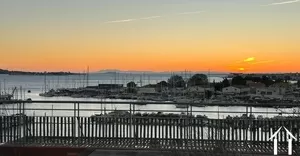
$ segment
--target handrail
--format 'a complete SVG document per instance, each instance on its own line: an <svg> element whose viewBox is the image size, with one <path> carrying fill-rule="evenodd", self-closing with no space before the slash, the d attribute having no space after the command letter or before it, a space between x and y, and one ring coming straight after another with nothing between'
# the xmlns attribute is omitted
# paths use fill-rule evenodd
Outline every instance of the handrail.
<svg viewBox="0 0 300 156"><path fill-rule="evenodd" d="M142 103L151 105L152 104L161 104L172 105L176 104L187 105L208 106L239 106L258 107L274 107L278 106L283 107L300 107L300 103L203 103L183 102L150 102L144 101L146 102L130 101L81 101L73 100L75 101L69 100L71 101L61 100L62 101L58 100L2 100L0 103L10 104L19 103L49 103L56 104L54 103L63 104L72 104L76 103L89 104L137 104L137 105Z"/></svg>

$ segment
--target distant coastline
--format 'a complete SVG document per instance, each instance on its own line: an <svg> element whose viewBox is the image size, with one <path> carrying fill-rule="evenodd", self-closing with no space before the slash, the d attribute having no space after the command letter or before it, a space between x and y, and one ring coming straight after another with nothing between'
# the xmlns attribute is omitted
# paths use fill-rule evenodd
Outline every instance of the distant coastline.
<svg viewBox="0 0 300 156"><path fill-rule="evenodd" d="M0 74L15 75L80 75L83 73L79 73L63 72L35 72L19 71L13 71L0 69Z"/></svg>

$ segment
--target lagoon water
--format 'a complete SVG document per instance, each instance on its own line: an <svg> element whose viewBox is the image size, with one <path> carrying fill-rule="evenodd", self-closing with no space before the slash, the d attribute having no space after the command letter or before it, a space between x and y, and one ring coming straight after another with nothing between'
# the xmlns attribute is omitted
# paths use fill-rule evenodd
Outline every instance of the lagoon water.
<svg viewBox="0 0 300 156"><path fill-rule="evenodd" d="M30 98L33 100L67 101L99 101L99 104L80 104L80 116L88 116L101 113L101 109L111 110L115 109L122 110L129 110L129 105L119 104L105 104L104 101L125 101L127 100L109 99L79 98L63 97L40 97L39 93L43 92L46 84L46 88L63 88L80 87L87 84L83 75L55 76L49 76L17 75L0 75L0 88L1 92L5 92L12 93L12 88L17 87L18 89L15 94L19 98L25 99ZM127 85L126 82L133 81L139 84L137 85L155 84L162 80L166 80L171 76L167 74L150 74L146 75L136 74L121 74L117 75L113 74L90 74L88 85L96 85L100 83L114 83ZM61 116L74 116L74 110L73 112L74 104L56 104L49 103L45 104L35 103L31 103L25 105L27 115L34 116L42 116L46 115ZM246 107L226 107L209 106L205 107L192 107L192 111L200 111L198 112L193 112L194 115L205 115L211 118L224 118L229 115L234 116L240 116L246 112ZM156 112L160 111L166 113L172 111L180 111L176 113L186 113L187 109L180 109L175 107L175 105L159 104L155 105L135 106L136 112ZM256 116L261 115L268 117L276 116L281 111L292 113L295 110L291 108L278 110L271 108L252 108L252 110ZM11 115L17 113L17 110L10 110L18 108L18 104L0 105L0 113L3 115ZM210 77L210 81L218 82L223 80L224 75L214 75L214 77ZM69 111L63 110L50 110L53 109L70 109ZM219 111L219 113L211 113L208 111ZM20 92L20 88L22 88L22 92ZM27 93L29 89L31 92ZM103 104L100 104L101 100ZM42 109L48 109L46 110L40 110ZM232 112L234 113L227 113Z"/></svg>

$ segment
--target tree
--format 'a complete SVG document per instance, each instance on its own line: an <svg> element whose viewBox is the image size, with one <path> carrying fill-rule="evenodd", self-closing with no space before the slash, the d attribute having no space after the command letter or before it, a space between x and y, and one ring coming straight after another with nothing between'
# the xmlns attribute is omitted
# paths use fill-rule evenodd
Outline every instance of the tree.
<svg viewBox="0 0 300 156"><path fill-rule="evenodd" d="M148 84L141 87L145 88L155 88L156 86L156 84Z"/></svg>
<svg viewBox="0 0 300 156"><path fill-rule="evenodd" d="M275 83L280 83L285 82L285 80L281 78L277 78L275 81Z"/></svg>
<svg viewBox="0 0 300 156"><path fill-rule="evenodd" d="M127 83L127 88L135 88L137 85L136 86L135 82L131 81L132 82Z"/></svg>
<svg viewBox="0 0 300 156"><path fill-rule="evenodd" d="M212 97L213 93L212 91L208 90L206 90L205 93L205 97L206 99L210 99Z"/></svg>
<svg viewBox="0 0 300 156"><path fill-rule="evenodd" d="M159 93L160 92L164 89L162 88L167 88L169 84L165 81L162 81L156 84L156 89Z"/></svg>
<svg viewBox="0 0 300 156"><path fill-rule="evenodd" d="M136 93L137 91L136 86L137 86L135 82L131 81L132 82L127 83L127 90L126 88L127 93Z"/></svg>
<svg viewBox="0 0 300 156"><path fill-rule="evenodd" d="M222 82L222 86L223 88L231 86L230 85L230 83L228 79L226 77Z"/></svg>
<svg viewBox="0 0 300 156"><path fill-rule="evenodd" d="M269 77L264 75L263 77L262 75L261 82L262 83L264 84L268 87L273 84L274 84L274 81L270 78Z"/></svg>
<svg viewBox="0 0 300 156"><path fill-rule="evenodd" d="M246 80L248 80L252 81L253 79L252 75L247 75L243 78Z"/></svg>
<svg viewBox="0 0 300 156"><path fill-rule="evenodd" d="M196 86L207 85L208 83L208 79L206 75L204 74L196 74L192 76L188 81L188 85L191 86Z"/></svg>
<svg viewBox="0 0 300 156"><path fill-rule="evenodd" d="M137 91L136 86L137 86L135 82L131 81L132 82L127 83L127 89L126 89L128 93L136 93Z"/></svg>
<svg viewBox="0 0 300 156"><path fill-rule="evenodd" d="M246 75L244 79L247 81L260 82L262 82L262 79L260 77L256 76L247 75L247 77Z"/></svg>
<svg viewBox="0 0 300 156"><path fill-rule="evenodd" d="M165 81L162 81L158 83L155 85L158 87L168 87L169 84Z"/></svg>
<svg viewBox="0 0 300 156"><path fill-rule="evenodd" d="M214 86L215 91L222 91L223 86L222 82L218 83L215 83Z"/></svg>
<svg viewBox="0 0 300 156"><path fill-rule="evenodd" d="M226 77L222 82L214 83L214 86L213 84L215 91L222 91L223 88L231 86L230 85L230 83L228 79Z"/></svg>
<svg viewBox="0 0 300 156"><path fill-rule="evenodd" d="M232 85L246 85L246 80L241 76L235 76L237 77L233 77L232 80Z"/></svg>
<svg viewBox="0 0 300 156"><path fill-rule="evenodd" d="M288 75L284 77L284 81L287 82L293 79L290 77L292 76L288 76Z"/></svg>
<svg viewBox="0 0 300 156"><path fill-rule="evenodd" d="M185 87L185 83L182 77L183 76L176 75L171 76L168 80L168 84L170 84L170 87Z"/></svg>

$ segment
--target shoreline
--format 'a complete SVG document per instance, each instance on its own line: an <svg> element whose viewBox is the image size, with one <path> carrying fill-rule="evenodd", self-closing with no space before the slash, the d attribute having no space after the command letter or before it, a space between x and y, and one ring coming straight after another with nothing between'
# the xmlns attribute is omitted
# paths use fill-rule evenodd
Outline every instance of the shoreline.
<svg viewBox="0 0 300 156"><path fill-rule="evenodd" d="M199 102L196 100L189 99L192 101L182 102L177 102L173 100L156 100L152 98L139 99L136 97L126 97L128 98L117 96L112 96L112 95L97 97L85 96L81 97L63 96L43 96L39 95L39 96L44 97L69 97L74 99L85 98L90 98L99 100L101 99L105 99L124 100L133 100L128 102L131 102L137 105L158 104L172 104L180 106L189 105L187 106L198 107L207 107L211 106L230 107L240 106L245 107L264 108L294 108L298 107L298 105L294 103L242 103L222 102L210 102L212 103L206 102ZM120 103L122 104L124 102L117 102L101 101L104 103Z"/></svg>

